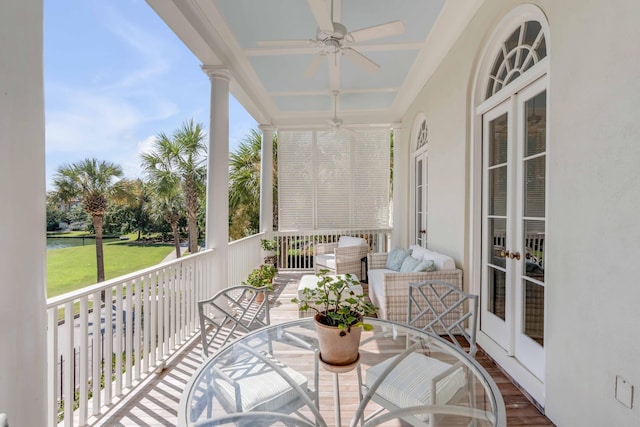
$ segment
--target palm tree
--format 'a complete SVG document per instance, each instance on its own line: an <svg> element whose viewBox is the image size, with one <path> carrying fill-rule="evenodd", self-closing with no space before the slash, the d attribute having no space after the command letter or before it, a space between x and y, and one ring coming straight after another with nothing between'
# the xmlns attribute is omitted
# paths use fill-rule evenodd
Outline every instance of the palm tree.
<svg viewBox="0 0 640 427"><path fill-rule="evenodd" d="M128 182L120 179L123 175L122 168L116 164L91 158L70 165L66 164L59 167L53 181L56 198L61 201L66 202L76 199L81 200L84 210L91 216L95 232L97 271L97 283L105 280L102 239L103 229L103 217L107 210L110 200L123 199L127 196L125 188Z"/></svg>
<svg viewBox="0 0 640 427"><path fill-rule="evenodd" d="M206 169L205 162L207 149L204 141L205 135L201 124L194 124L193 119L187 122L170 137L163 133L157 135L153 145L153 152L142 155L142 167L151 181L163 186L162 182L174 182L178 180L181 184L184 195L189 237L189 251L195 254L198 250L198 228L197 224L198 200L204 188L204 181L206 177Z"/></svg>
<svg viewBox="0 0 640 427"><path fill-rule="evenodd" d="M229 187L230 221L230 237L235 240L258 232L260 220L260 178L262 134L254 129L240 142L236 151L231 153L229 161L230 172ZM273 210L274 227L277 223L277 140L274 134L273 147L273 172L274 176L273 199L274 203Z"/></svg>
<svg viewBox="0 0 640 427"><path fill-rule="evenodd" d="M152 183L153 193L154 193L151 204L152 206L152 216L157 220L166 220L171 226L176 254L176 258L181 258L180 237L178 227L178 223L182 216L185 209L185 205L184 198L180 190L180 181L167 179L166 180L158 181Z"/></svg>

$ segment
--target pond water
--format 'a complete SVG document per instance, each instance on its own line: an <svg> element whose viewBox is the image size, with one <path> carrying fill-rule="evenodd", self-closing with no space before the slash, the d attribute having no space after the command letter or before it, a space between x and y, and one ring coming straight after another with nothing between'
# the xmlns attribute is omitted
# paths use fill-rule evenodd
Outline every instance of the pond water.
<svg viewBox="0 0 640 427"><path fill-rule="evenodd" d="M91 238L51 238L47 237L47 250L65 248L79 246L95 245L95 239ZM103 239L103 243L119 240L118 239L110 238L108 239Z"/></svg>

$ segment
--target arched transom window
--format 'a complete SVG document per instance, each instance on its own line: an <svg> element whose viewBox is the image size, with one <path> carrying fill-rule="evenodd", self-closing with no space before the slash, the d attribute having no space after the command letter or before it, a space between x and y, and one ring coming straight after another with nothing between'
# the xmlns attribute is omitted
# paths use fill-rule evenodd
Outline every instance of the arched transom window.
<svg viewBox="0 0 640 427"><path fill-rule="evenodd" d="M428 144L428 130L426 122L426 120L424 120L421 124L416 136L416 150L417 150Z"/></svg>
<svg viewBox="0 0 640 427"><path fill-rule="evenodd" d="M523 23L506 39L496 57L489 75L489 79L485 99L490 97L499 91L505 86L532 67L547 55L546 43L543 30L539 22L533 21L528 21Z"/></svg>

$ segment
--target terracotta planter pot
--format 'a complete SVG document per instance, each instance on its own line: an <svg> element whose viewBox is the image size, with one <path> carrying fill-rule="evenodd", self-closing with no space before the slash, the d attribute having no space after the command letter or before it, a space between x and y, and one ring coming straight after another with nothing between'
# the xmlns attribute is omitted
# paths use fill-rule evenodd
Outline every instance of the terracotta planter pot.
<svg viewBox="0 0 640 427"><path fill-rule="evenodd" d="M343 336L340 335L342 331L338 327L328 326L323 324L318 320L321 314L316 314L315 318L315 322L319 343L321 360L327 364L342 366L352 364L358 359L359 353L360 335L361 337L362 327L353 327Z"/></svg>
<svg viewBox="0 0 640 427"><path fill-rule="evenodd" d="M254 298L254 303L262 303L264 300L264 293L262 292L258 292L255 299Z"/></svg>

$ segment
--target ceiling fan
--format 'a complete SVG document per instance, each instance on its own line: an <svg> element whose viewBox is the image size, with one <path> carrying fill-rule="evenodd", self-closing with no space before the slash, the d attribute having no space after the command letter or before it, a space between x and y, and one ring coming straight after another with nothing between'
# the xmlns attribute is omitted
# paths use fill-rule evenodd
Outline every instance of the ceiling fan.
<svg viewBox="0 0 640 427"><path fill-rule="evenodd" d="M380 68L379 65L349 45L379 38L402 34L404 30L404 24L400 21L394 21L349 32L344 24L334 21L334 4L332 0L329 8L326 0L307 0L312 13L315 17L318 27L315 39L303 40L285 40L259 41L258 45L262 47L294 47L303 46L323 48L316 55L304 73L304 77L313 77L323 62L325 57L332 54L342 54L349 60L367 71L373 72Z"/></svg>
<svg viewBox="0 0 640 427"><path fill-rule="evenodd" d="M333 117L328 121L329 129L334 133L342 129L345 130L354 135L360 134L355 130L351 128L347 127L341 127L343 124L343 120L338 117L337 114L338 96L340 92L337 90L333 90L332 94L334 98L333 105Z"/></svg>
<svg viewBox="0 0 640 427"><path fill-rule="evenodd" d="M340 127L343 123L342 119L337 118L337 106L339 91L335 90L332 93L334 97L334 114L332 118L329 122L329 124L332 128L336 129Z"/></svg>

